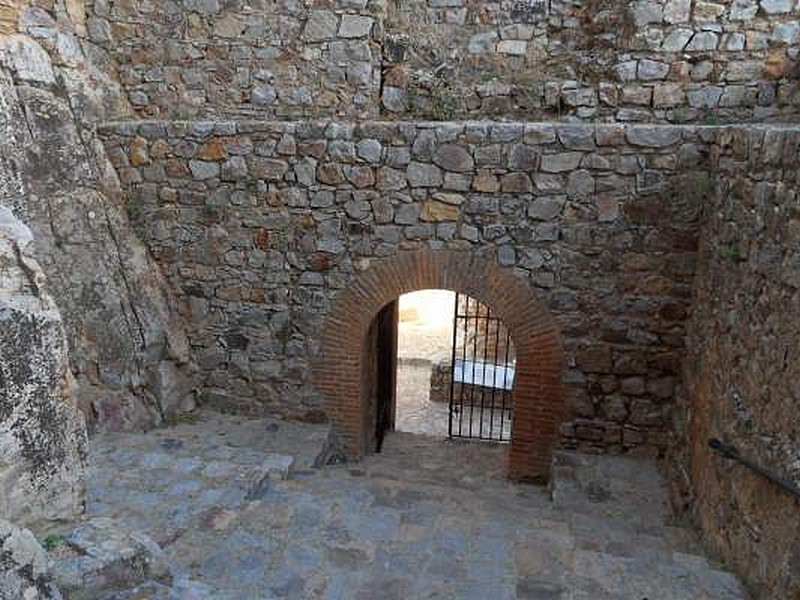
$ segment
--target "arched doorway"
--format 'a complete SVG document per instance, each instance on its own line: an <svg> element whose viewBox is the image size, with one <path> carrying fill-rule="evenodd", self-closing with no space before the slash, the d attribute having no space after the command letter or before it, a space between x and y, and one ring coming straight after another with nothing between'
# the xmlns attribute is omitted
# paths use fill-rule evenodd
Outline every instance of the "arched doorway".
<svg viewBox="0 0 800 600"><path fill-rule="evenodd" d="M469 252L427 250L406 252L381 260L357 276L348 288L341 292L327 318L315 371L315 384L325 397L328 412L343 450L349 458L356 459L374 451L377 443L373 423L387 415L375 414L375 408L386 404L372 401L369 395L390 393L394 382L384 381L393 367L387 364L396 354L396 348L370 346L369 340L391 339L391 335L380 335L380 328L390 328L396 320L396 299L402 294L421 289L444 289L466 294L490 307L506 325L516 345L517 366L513 392L515 409L511 426L511 441L508 456L508 476L513 479L543 482L549 478L552 454L563 406L562 373L563 351L556 322L524 280L488 261Z"/></svg>

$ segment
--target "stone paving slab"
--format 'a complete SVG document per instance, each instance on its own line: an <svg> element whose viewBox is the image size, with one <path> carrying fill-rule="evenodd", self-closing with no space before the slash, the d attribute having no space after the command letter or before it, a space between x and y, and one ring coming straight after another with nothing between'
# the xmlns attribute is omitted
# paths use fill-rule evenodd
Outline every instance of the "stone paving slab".
<svg viewBox="0 0 800 600"><path fill-rule="evenodd" d="M503 598L701 600L745 598L736 579L702 556L668 522L664 487L654 463L641 459L568 456L571 477L555 485L555 501L547 488L512 484L502 478L506 447L480 444L455 443L429 437L398 433L387 436L384 452L358 464L312 469L311 465L327 433L325 427L260 419L245 419L201 412L195 422L140 435L101 436L91 442L88 515L114 518L153 537L162 547L174 573L171 587L151 582L113 600L195 599L353 599L468 598L499 600ZM277 464L279 477L263 476L255 485L251 474L269 469Z"/></svg>
<svg viewBox="0 0 800 600"><path fill-rule="evenodd" d="M135 586L147 580L171 584L170 570L164 551L148 536L140 532L124 530L114 519L99 517L86 520L73 529L58 550L49 556L50 570L59 589L69 600L88 600L109 595L121 587Z"/></svg>

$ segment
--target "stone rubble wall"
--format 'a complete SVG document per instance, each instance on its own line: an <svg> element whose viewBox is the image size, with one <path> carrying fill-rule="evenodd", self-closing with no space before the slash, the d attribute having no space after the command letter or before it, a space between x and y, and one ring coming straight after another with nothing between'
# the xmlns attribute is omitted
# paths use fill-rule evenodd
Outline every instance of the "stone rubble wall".
<svg viewBox="0 0 800 600"><path fill-rule="evenodd" d="M685 0L531 0L511 1L443 0L341 0L301 4L286 0L265 5L252 1L182 0L171 2L94 0L85 4L85 24L90 40L120 64L120 79L134 108L141 118L295 118L299 117L388 118L449 120L467 117L530 120L570 118L592 121L703 123L749 120L793 120L800 114L800 85L797 62L800 45L800 7L795 0L720 0L714 3Z"/></svg>
<svg viewBox="0 0 800 600"><path fill-rule="evenodd" d="M722 0L714 2L683 0L641 0L633 3L616 0L525 0L513 2L461 0L389 0L385 25L384 54L383 107L387 112L448 119L456 115L532 119L573 117L589 120L696 122L711 124L728 121L796 119L800 105L797 60L800 47L800 9L794 0Z"/></svg>
<svg viewBox="0 0 800 600"><path fill-rule="evenodd" d="M89 38L113 55L120 66L120 78L136 111L143 117L184 118L219 116L337 116L357 119L378 116L381 48L377 40L381 25L382 0L337 0L331 3L282 0L275 2L220 2L216 0L181 0L165 3L140 0L121 2L98 0L86 3Z"/></svg>
<svg viewBox="0 0 800 600"><path fill-rule="evenodd" d="M45 519L73 519L82 512L85 492L84 476L86 429L83 417L76 404L68 360L66 334L61 317L52 298L45 289L45 275L34 258L32 233L6 208L0 205L0 527L3 519L26 525Z"/></svg>
<svg viewBox="0 0 800 600"><path fill-rule="evenodd" d="M102 119L128 117L133 114L115 78L114 63L103 51L86 40L86 19L81 2L37 2L33 4L5 0L0 11L0 154L0 200L31 228L37 241L35 251L64 320L70 346L71 365L79 387L76 397L91 426L98 429L140 429L150 427L193 406L192 371L183 324L171 308L170 292L155 263L133 233L125 212L122 191L92 125Z"/></svg>
<svg viewBox="0 0 800 600"><path fill-rule="evenodd" d="M800 485L800 360L800 193L797 164L800 147L800 128L783 131L743 130L720 137L720 189L706 207L691 318L687 325L687 352L684 367L684 390L678 395L673 450L676 480L683 495L675 497L680 504L690 507L710 545L750 582L756 598L800 598L800 503L768 480L708 449L708 438L718 438L781 477Z"/></svg>
<svg viewBox="0 0 800 600"><path fill-rule="evenodd" d="M713 128L532 123L240 122L122 122L101 127L107 150L129 194L130 209L140 235L171 282L188 321L193 355L205 375L204 401L219 408L316 419L323 408L309 378L323 323L337 293L373 260L413 248L454 249L482 254L526 279L546 301L563 331L567 353L570 413L561 435L564 446L592 450L640 449L658 453L665 445L693 280L699 214L714 184L709 179L707 158L716 132Z"/></svg>

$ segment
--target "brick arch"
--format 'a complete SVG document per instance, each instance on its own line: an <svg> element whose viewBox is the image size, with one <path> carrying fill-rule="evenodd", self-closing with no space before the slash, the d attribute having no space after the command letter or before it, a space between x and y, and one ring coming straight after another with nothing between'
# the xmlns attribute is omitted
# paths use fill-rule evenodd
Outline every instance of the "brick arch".
<svg viewBox="0 0 800 600"><path fill-rule="evenodd" d="M349 287L340 292L326 320L314 373L315 385L324 395L328 412L342 448L349 458L360 459L364 453L364 425L361 386L361 360L363 340L372 321L383 307L403 294L424 289L445 289L467 294L489 306L508 328L516 349L517 363L513 393L514 403L507 474L514 479L544 482L549 478L551 459L563 406L562 371L564 355L557 324L542 301L538 299L525 281L493 263L470 252L425 250L404 252L381 260L357 276Z"/></svg>

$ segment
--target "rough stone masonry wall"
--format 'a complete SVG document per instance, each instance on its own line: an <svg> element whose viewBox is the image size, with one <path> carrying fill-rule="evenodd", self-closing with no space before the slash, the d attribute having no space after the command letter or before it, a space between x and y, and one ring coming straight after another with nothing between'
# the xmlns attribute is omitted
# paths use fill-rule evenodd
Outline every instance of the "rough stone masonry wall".
<svg viewBox="0 0 800 600"><path fill-rule="evenodd" d="M115 81L114 61L86 40L87 21L82 2L0 0L0 200L31 228L36 239L36 258L48 276L49 286L58 303L69 336L71 365L79 387L76 396L90 423L101 429L137 429L149 427L192 406L191 366L188 361L188 346L182 324L171 308L169 291L154 262L131 230L124 208L120 186L93 129L95 121L133 114Z"/></svg>
<svg viewBox="0 0 800 600"><path fill-rule="evenodd" d="M376 18L382 11L382 0L337 0L333 2L299 2L295 0L221 2L217 0L178 0L163 2L148 0L96 0L85 3L90 15L87 22L90 39L113 55L120 66L120 77L133 107L144 117L181 118L220 115L315 116L376 117L379 102L381 49L375 40L381 24Z"/></svg>
<svg viewBox="0 0 800 600"><path fill-rule="evenodd" d="M797 117L800 107L797 59L800 48L800 13L796 0L726 0L711 2L684 0L501 0L347 0L299 2L288 0L266 4L254 1L180 0L157 2L150 0L95 0L86 3L88 37L119 63L121 80L137 113L144 118L318 117L435 119L446 120L462 117L535 120L569 117L585 120L654 121L715 123L730 120L789 120Z"/></svg>
<svg viewBox="0 0 800 600"><path fill-rule="evenodd" d="M588 449L663 448L683 345L683 323L691 295L699 212L710 188L706 156L713 128L492 123L303 122L154 122L110 124L101 129L110 155L129 193L129 209L139 232L173 286L189 323L192 351L205 377L205 402L223 408L319 419L323 407L311 383L310 364L317 350L323 323L337 293L373 261L412 248L446 248L480 253L515 272L537 290L560 323L567 350L570 413L563 430L563 445Z"/></svg>
<svg viewBox="0 0 800 600"><path fill-rule="evenodd" d="M796 119L800 102L796 61L800 42L800 14L796 0L721 0L717 2L682 0L535 0L507 1L441 0L391 0L388 4L384 42L383 107L391 113L425 115L441 119L467 114L506 119L513 115L529 119L575 117L587 120L698 122L709 124L734 120Z"/></svg>
<svg viewBox="0 0 800 600"><path fill-rule="evenodd" d="M682 501L691 506L707 541L749 581L757 598L800 598L800 502L762 477L708 449L708 438L715 437L736 447L740 453L790 481L800 485L800 253L800 192L796 159L800 150L800 128L785 131L743 130L720 136L720 190L706 208L706 222L701 239L693 312L688 328L684 393L679 394L675 440L680 487L686 494Z"/></svg>

